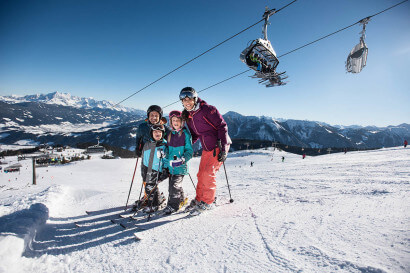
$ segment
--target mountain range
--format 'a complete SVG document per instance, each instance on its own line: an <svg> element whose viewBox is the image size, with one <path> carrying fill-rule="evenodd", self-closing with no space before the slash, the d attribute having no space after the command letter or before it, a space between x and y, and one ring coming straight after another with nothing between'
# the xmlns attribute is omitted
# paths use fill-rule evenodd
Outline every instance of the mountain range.
<svg viewBox="0 0 410 273"><path fill-rule="evenodd" d="M109 101L99 101L92 98L79 98L66 93L53 92L49 94L21 96L0 96L0 144L35 145L46 143L51 144L76 145L77 143L96 142L96 137L100 137L100 142L130 150L135 150L135 143L136 127L146 119L146 111L119 106ZM403 144L404 139L410 139L410 124L401 124L397 126L378 127L372 126L365 127L359 126L333 126L322 122L286 119L274 119L270 117L244 116L235 112L229 112L223 115L228 125L230 135L232 139L240 139L274 141L287 145L309 148L325 148L329 147L342 148L376 148L398 146Z"/></svg>

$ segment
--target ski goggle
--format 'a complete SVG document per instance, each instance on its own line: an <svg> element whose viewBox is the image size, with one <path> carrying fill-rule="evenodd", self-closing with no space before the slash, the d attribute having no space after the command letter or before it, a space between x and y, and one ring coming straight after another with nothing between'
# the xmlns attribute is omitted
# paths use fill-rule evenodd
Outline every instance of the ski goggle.
<svg viewBox="0 0 410 273"><path fill-rule="evenodd" d="M197 97L196 93L191 92L193 91L188 91L189 90L185 91L182 91L179 96L180 100L182 100L188 97L188 98L193 99L195 99Z"/></svg>
<svg viewBox="0 0 410 273"><path fill-rule="evenodd" d="M165 127L163 125L157 124L153 124L155 125L151 125L151 129L152 131L159 130L163 132L165 131Z"/></svg>
<svg viewBox="0 0 410 273"><path fill-rule="evenodd" d="M174 110L170 112L169 115L169 117L170 121L172 117L176 117L179 118L183 117L181 115L182 113L180 111Z"/></svg>

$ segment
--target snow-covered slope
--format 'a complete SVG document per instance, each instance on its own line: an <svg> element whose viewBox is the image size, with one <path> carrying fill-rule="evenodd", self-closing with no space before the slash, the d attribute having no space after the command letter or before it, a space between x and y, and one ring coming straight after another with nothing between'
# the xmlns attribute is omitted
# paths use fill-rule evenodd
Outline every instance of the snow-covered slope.
<svg viewBox="0 0 410 273"><path fill-rule="evenodd" d="M410 172L408 168L410 150L399 147L371 151L333 154L307 158L271 150L242 151L230 154L225 164L234 201L230 204L223 168L218 174L217 207L208 213L192 218L179 214L147 222L139 222L127 231L108 221L120 211L104 209L124 205L126 200L136 159L102 160L95 156L90 160L67 165L37 169L37 186L31 185L31 164L29 160L22 161L21 173L0 173L0 272L409 272L410 205L408 201L410 186ZM183 186L187 196L194 197L194 188L189 177L185 177ZM132 202L138 197L142 179L137 175L131 196ZM200 158L194 158L191 163L191 175L195 182ZM167 194L167 182L160 184L160 189ZM93 216L86 215L85 210L100 211ZM75 220L85 225L79 228L74 225ZM141 241L135 241L134 231L141 237ZM5 158L11 165L15 158ZM250 167L250 161L256 162Z"/></svg>

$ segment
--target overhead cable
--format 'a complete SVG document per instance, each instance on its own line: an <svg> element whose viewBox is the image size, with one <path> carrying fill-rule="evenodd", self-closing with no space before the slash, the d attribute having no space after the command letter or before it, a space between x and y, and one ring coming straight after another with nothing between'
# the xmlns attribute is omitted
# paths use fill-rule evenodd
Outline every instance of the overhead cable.
<svg viewBox="0 0 410 273"><path fill-rule="evenodd" d="M122 103L152 85L171 74L188 64L192 62L202 56L219 46L230 40L256 25L265 20L264 18L239 32L223 41L193 58L181 65L169 72L165 74L156 80L150 83L132 94L126 98L122 100L113 106L116 106ZM274 12L277 13L292 4L298 0L295 0L276 11Z"/></svg>
<svg viewBox="0 0 410 273"><path fill-rule="evenodd" d="M313 41L303 45L297 48L287 52L277 57L278 58L280 58L284 56L292 53L310 45L324 39L329 37L337 33L347 29L355 25L360 23L363 19L369 19L378 15L397 6L402 4L408 1L409 0L406 0L383 10L377 13L370 16L364 18L348 26L338 30L334 32L317 39ZM210 88L215 86L232 79L247 72L251 70L252 69L248 69L248 70L242 72L228 78L199 91L200 92L204 91ZM166 105L164 108L174 104L178 102L177 100L176 102Z"/></svg>

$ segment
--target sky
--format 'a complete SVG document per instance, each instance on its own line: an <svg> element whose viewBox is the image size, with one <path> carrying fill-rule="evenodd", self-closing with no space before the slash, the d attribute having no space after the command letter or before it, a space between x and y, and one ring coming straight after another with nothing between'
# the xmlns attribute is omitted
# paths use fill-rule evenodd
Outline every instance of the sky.
<svg viewBox="0 0 410 273"><path fill-rule="evenodd" d="M0 95L24 95L57 91L79 96L119 102L191 59L260 20L266 6L279 9L292 1L271 1L213 1L128 1L89 0L75 1L48 1L0 0ZM371 125L382 126L410 123L409 91L410 51L410 1L372 18L367 26L366 43L369 49L367 65L359 74L345 73L345 61L350 51L359 41L361 26L357 25L279 59L278 72L286 71L288 84L284 86L267 88L250 77L253 73L249 72L199 93L200 97L217 108L222 113L234 111L244 115L267 116L278 118L323 121L333 125ZM299 0L269 18L268 36L278 56L379 12L402 1L378 0ZM179 91L187 85L199 91L246 70L247 66L239 60L239 55L249 42L262 36L262 22L123 102L122 105L144 110L151 104L165 106L178 100ZM165 108L164 112L182 108L180 102Z"/></svg>

